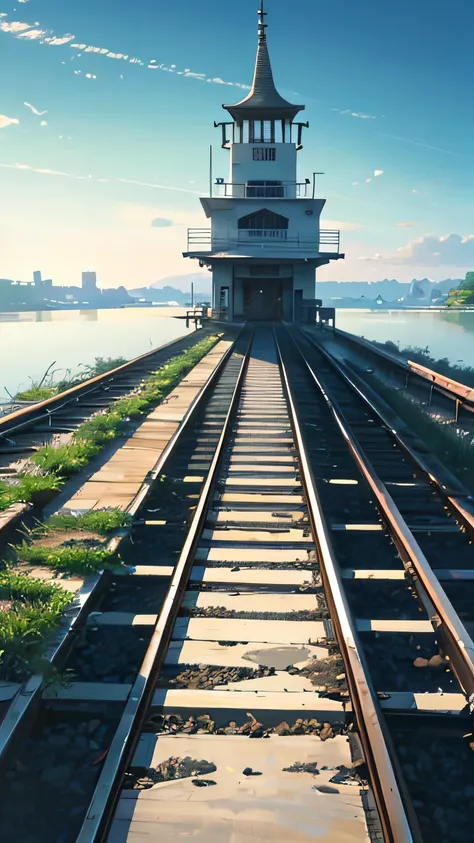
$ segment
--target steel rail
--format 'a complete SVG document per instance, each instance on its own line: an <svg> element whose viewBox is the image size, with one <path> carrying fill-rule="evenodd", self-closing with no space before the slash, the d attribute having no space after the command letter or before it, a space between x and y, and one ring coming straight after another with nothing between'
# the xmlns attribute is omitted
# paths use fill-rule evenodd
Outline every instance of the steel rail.
<svg viewBox="0 0 474 843"><path fill-rule="evenodd" d="M76 843L97 843L105 839L120 792L121 783L138 741L140 727L153 694L155 680L164 660L175 622L185 591L194 560L195 551L203 528L212 493L218 478L218 473L231 426L239 400L241 386L248 362L253 336L251 337L243 358L229 407L216 448L187 536L173 574L168 592L160 612L150 643L139 672L131 691L98 781Z"/></svg>
<svg viewBox="0 0 474 843"><path fill-rule="evenodd" d="M150 478L156 479L162 472L167 461L186 432L197 411L202 405L235 350L236 344L242 335L241 331L219 362L189 406L178 427L165 447L157 462L150 472L149 478L145 479L126 511L134 515L148 493L151 485ZM59 635L55 637L47 660L53 663L62 658L70 643L71 636L75 634L84 622L98 599L99 593L108 575L107 572L102 572L86 580L66 614L68 621ZM0 725L0 765L4 765L9 756L19 728L32 707L37 701L42 690L43 676L35 675L30 678L12 701ZM122 532L108 541L107 549L116 552L125 536Z"/></svg>
<svg viewBox="0 0 474 843"><path fill-rule="evenodd" d="M415 578L419 580L436 613L430 618L436 632L444 635L449 647L449 656L458 679L467 696L471 710L474 704L474 643L461 621L420 547L383 482L378 477L370 462L359 445L336 401L330 397L293 337L291 337L311 376L334 418L359 469L375 495L379 509L389 526L406 567Z"/></svg>
<svg viewBox="0 0 474 843"><path fill-rule="evenodd" d="M298 452L301 475L307 499L314 540L317 544L320 567L333 625L345 665L351 701L355 710L366 761L370 772L370 777L386 843L415 843L416 838L412 833L387 744L387 731L383 721L375 690L364 666L364 660L343 587L322 508L307 454L294 402L292 390L276 333L275 339L283 381L290 410L290 416Z"/></svg>
<svg viewBox="0 0 474 843"><path fill-rule="evenodd" d="M174 340L151 351L137 357L105 373L93 377L43 401L37 402L7 415L0 417L0 440L16 431L21 430L44 419L48 419L55 413L85 396L96 391L103 385L107 384L128 370L133 371L134 367L176 344L179 340Z"/></svg>
<svg viewBox="0 0 474 843"><path fill-rule="evenodd" d="M456 381L413 361L398 357L392 353L376 346L371 341L337 328L333 331L344 341L352 344L362 351L367 351L371 355L398 370L408 378L413 377L425 385L432 386L438 394L458 403L471 413L474 411L474 389L462 383ZM311 338L310 334L305 332L305 335Z"/></svg>
<svg viewBox="0 0 474 843"><path fill-rule="evenodd" d="M322 354L332 367L369 408L382 422L387 428L397 443L408 455L414 464L422 470L445 498L457 515L474 532L474 507L465 504L473 501L473 497L468 491L461 488L458 494L449 493L446 486L425 463L421 455L414 452L394 428L392 424L386 417L383 412L357 384L353 377L362 380L356 374L349 372L347 366L333 357L328 351L317 343L308 333L304 332L304 336L312 346L316 348L318 352ZM373 391L371 387L364 384L364 388Z"/></svg>

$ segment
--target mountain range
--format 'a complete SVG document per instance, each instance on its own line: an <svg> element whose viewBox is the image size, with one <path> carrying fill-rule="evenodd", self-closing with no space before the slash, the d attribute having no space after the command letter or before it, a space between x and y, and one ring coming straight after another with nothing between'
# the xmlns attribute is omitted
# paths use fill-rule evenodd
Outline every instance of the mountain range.
<svg viewBox="0 0 474 843"><path fill-rule="evenodd" d="M351 281L339 282L335 281L317 282L317 297L322 298L325 303L335 299L359 299L363 297L373 301L380 295L386 302L394 302L403 297L407 296L413 283L421 284L424 289L433 289L446 294L460 283L460 279L448 279L438 282L433 282L429 279L423 278L404 283L400 282L395 279L385 279L373 282L363 281ZM128 290L129 295L135 298L140 298L159 303L173 301L183 306L191 300L191 282L194 286L194 302L209 301L211 296L212 277L210 273L196 273L188 275L173 276L156 281L149 286Z"/></svg>

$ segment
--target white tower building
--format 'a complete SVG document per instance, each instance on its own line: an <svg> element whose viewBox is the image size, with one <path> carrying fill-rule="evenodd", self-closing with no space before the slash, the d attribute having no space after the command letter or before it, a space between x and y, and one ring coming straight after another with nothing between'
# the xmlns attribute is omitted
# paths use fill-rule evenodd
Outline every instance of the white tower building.
<svg viewBox="0 0 474 843"><path fill-rule="evenodd" d="M259 15L257 56L252 88L248 96L235 105L223 105L233 120L213 125L222 127L222 147L230 151L230 175L228 183L217 178L215 190L211 184L211 196L200 200L211 228L188 229L188 249L183 256L198 259L200 264L213 270L213 314L218 318L231 320L258 319L301 321L306 307L315 305L315 272L317 267L345 257L339 251L339 231L320 230L320 215L326 200L314 198L315 180L298 181L297 154L302 148L302 131L310 124L294 121L305 106L288 103L278 92L275 86L267 44L264 4L262 0Z"/></svg>

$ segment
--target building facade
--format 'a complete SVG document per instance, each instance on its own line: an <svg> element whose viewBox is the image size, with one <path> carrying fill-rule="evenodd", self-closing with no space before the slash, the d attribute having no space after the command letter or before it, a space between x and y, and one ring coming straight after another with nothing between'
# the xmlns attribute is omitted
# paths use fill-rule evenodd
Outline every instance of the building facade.
<svg viewBox="0 0 474 843"><path fill-rule="evenodd" d="M95 271L82 271L82 291L88 294L97 295L98 291L97 284L97 277Z"/></svg>
<svg viewBox="0 0 474 843"><path fill-rule="evenodd" d="M200 200L211 227L188 230L188 246L184 256L198 260L201 267L206 266L213 272L213 314L218 318L230 320L269 320L304 321L315 306L315 280L317 267L345 257L339 250L339 232L320 230L320 216L326 200L315 198L315 176L298 181L298 153L302 148L302 133L309 124L296 119L305 106L288 103L277 91L272 72L266 35L267 23L262 0L259 12L257 57L252 88L248 96L235 105L223 105L231 119L214 125L222 130L222 147L230 151L230 173L228 182L218 178L209 197Z"/></svg>

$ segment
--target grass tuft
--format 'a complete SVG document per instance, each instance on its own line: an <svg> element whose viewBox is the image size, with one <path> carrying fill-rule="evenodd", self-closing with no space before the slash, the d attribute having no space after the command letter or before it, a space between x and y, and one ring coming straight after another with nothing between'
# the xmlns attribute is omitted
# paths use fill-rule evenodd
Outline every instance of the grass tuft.
<svg viewBox="0 0 474 843"><path fill-rule="evenodd" d="M150 402L145 398L138 395L135 395L123 398L114 403L113 408L113 413L123 420L128 419L137 419L144 415L146 411L150 408Z"/></svg>
<svg viewBox="0 0 474 843"><path fill-rule="evenodd" d="M48 399L57 394L57 388L52 386L48 387L34 386L29 389L18 393L15 395L16 400L29 401L43 401Z"/></svg>
<svg viewBox="0 0 474 843"><path fill-rule="evenodd" d="M70 514L68 513L53 515L40 529L44 529L47 533L57 531L87 531L106 536L113 532L130 526L133 519L131 515L115 508L100 510L92 510L86 513L79 515Z"/></svg>
<svg viewBox="0 0 474 843"><path fill-rule="evenodd" d="M41 448L32 456L31 461L40 467L43 471L66 476L79 472L91 459L99 453L100 448L91 442L86 441L77 443L73 442L69 444L55 447L48 445Z"/></svg>
<svg viewBox="0 0 474 843"><path fill-rule="evenodd" d="M42 565L61 571L78 574L83 576L103 570L115 570L123 564L118 553L97 546L97 543L78 540L74 540L57 547L44 547L37 543L29 544L25 541L15 549L19 561L33 566Z"/></svg>
<svg viewBox="0 0 474 843"><path fill-rule="evenodd" d="M81 424L74 433L74 441L83 440L94 445L103 446L118 436L121 428L122 418L112 410L96 415L87 421Z"/></svg>
<svg viewBox="0 0 474 843"><path fill-rule="evenodd" d="M58 626L63 611L72 599L72 595L57 585L51 585L34 578L4 570L0 574L0 600L5 608L0 611L0 681L23 681L38 668L45 645L45 636Z"/></svg>
<svg viewBox="0 0 474 843"><path fill-rule="evenodd" d="M62 479L54 474L19 474L13 483L9 484L0 481L0 511L3 511L13 504L19 502L34 502L36 497L40 496L45 492L55 492L59 490L63 484Z"/></svg>

